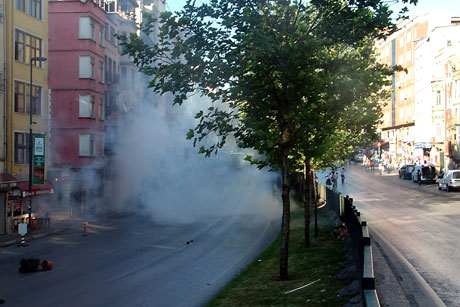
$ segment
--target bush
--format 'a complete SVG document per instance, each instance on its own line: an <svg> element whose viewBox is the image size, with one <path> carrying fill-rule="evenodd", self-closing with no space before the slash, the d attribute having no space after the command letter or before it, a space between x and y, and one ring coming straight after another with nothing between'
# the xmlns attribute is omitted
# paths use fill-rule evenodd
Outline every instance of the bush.
<svg viewBox="0 0 460 307"><path fill-rule="evenodd" d="M33 272L37 272L39 268L40 262L40 260L36 258L22 258L19 264L20 264L19 272L22 273Z"/></svg>

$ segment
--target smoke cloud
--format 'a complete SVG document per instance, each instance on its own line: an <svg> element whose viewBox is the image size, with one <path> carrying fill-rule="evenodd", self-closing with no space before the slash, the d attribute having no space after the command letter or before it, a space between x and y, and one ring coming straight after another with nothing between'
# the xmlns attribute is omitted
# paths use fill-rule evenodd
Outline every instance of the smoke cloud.
<svg viewBox="0 0 460 307"><path fill-rule="evenodd" d="M195 97L180 106L169 106L175 116L167 116L155 106L145 108L120 137L121 146L117 149L115 159L118 180L114 191L119 209L136 210L148 215L154 222L163 224L186 223L205 217L246 214L265 215L276 218L281 215L280 193L277 186L278 173L259 170L243 159L249 151L238 148L231 141L216 155L208 158L198 153L198 147L194 148L193 142L186 140L185 133L197 123L193 116L198 110L206 108L212 104L199 97Z"/></svg>

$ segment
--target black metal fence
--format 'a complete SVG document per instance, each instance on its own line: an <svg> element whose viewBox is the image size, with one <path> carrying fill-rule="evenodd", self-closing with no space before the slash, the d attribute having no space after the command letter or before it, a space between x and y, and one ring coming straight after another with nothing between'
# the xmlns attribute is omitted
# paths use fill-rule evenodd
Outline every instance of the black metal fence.
<svg viewBox="0 0 460 307"><path fill-rule="evenodd" d="M366 221L362 221L360 213L353 204L353 199L343 195L334 190L328 188L318 182L318 190L320 193L320 198L326 202L326 207L340 219L347 229L347 232L351 241L351 250L355 267L356 265L364 305L369 307L380 306L375 286L371 241Z"/></svg>

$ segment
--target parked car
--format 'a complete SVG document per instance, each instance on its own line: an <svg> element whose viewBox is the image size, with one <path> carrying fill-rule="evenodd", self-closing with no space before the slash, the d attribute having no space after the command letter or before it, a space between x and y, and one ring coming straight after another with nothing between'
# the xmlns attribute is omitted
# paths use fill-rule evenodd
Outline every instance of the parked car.
<svg viewBox="0 0 460 307"><path fill-rule="evenodd" d="M399 173L399 178L410 180L412 179L412 171L414 170L415 166L415 164L403 164L398 171Z"/></svg>
<svg viewBox="0 0 460 307"><path fill-rule="evenodd" d="M438 188L439 190L443 190L450 191L456 189L460 189L460 170L448 170L443 173L441 180L440 178L438 184Z"/></svg>
<svg viewBox="0 0 460 307"><path fill-rule="evenodd" d="M412 174L412 180L417 183L417 172L420 171L421 173L421 182L424 183L436 183L437 175L436 169L434 166L420 165L416 165L413 170L411 176Z"/></svg>
<svg viewBox="0 0 460 307"><path fill-rule="evenodd" d="M363 153L359 153L355 155L353 159L356 162L363 162L365 155Z"/></svg>

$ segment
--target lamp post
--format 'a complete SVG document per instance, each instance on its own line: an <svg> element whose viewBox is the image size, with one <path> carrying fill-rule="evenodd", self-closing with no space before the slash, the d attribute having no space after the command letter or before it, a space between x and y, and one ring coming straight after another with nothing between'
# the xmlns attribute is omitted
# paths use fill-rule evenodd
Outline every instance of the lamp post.
<svg viewBox="0 0 460 307"><path fill-rule="evenodd" d="M33 81L32 75L33 69L33 62L36 61L42 62L48 59L44 57L32 57L30 60L30 71L29 100L29 173L28 177L29 181L29 187L28 210L28 223L29 233L31 230L31 224L32 202L32 180L33 158L32 160L33 154L33 134L32 127L33 123L32 116L32 99L33 89L32 91Z"/></svg>

